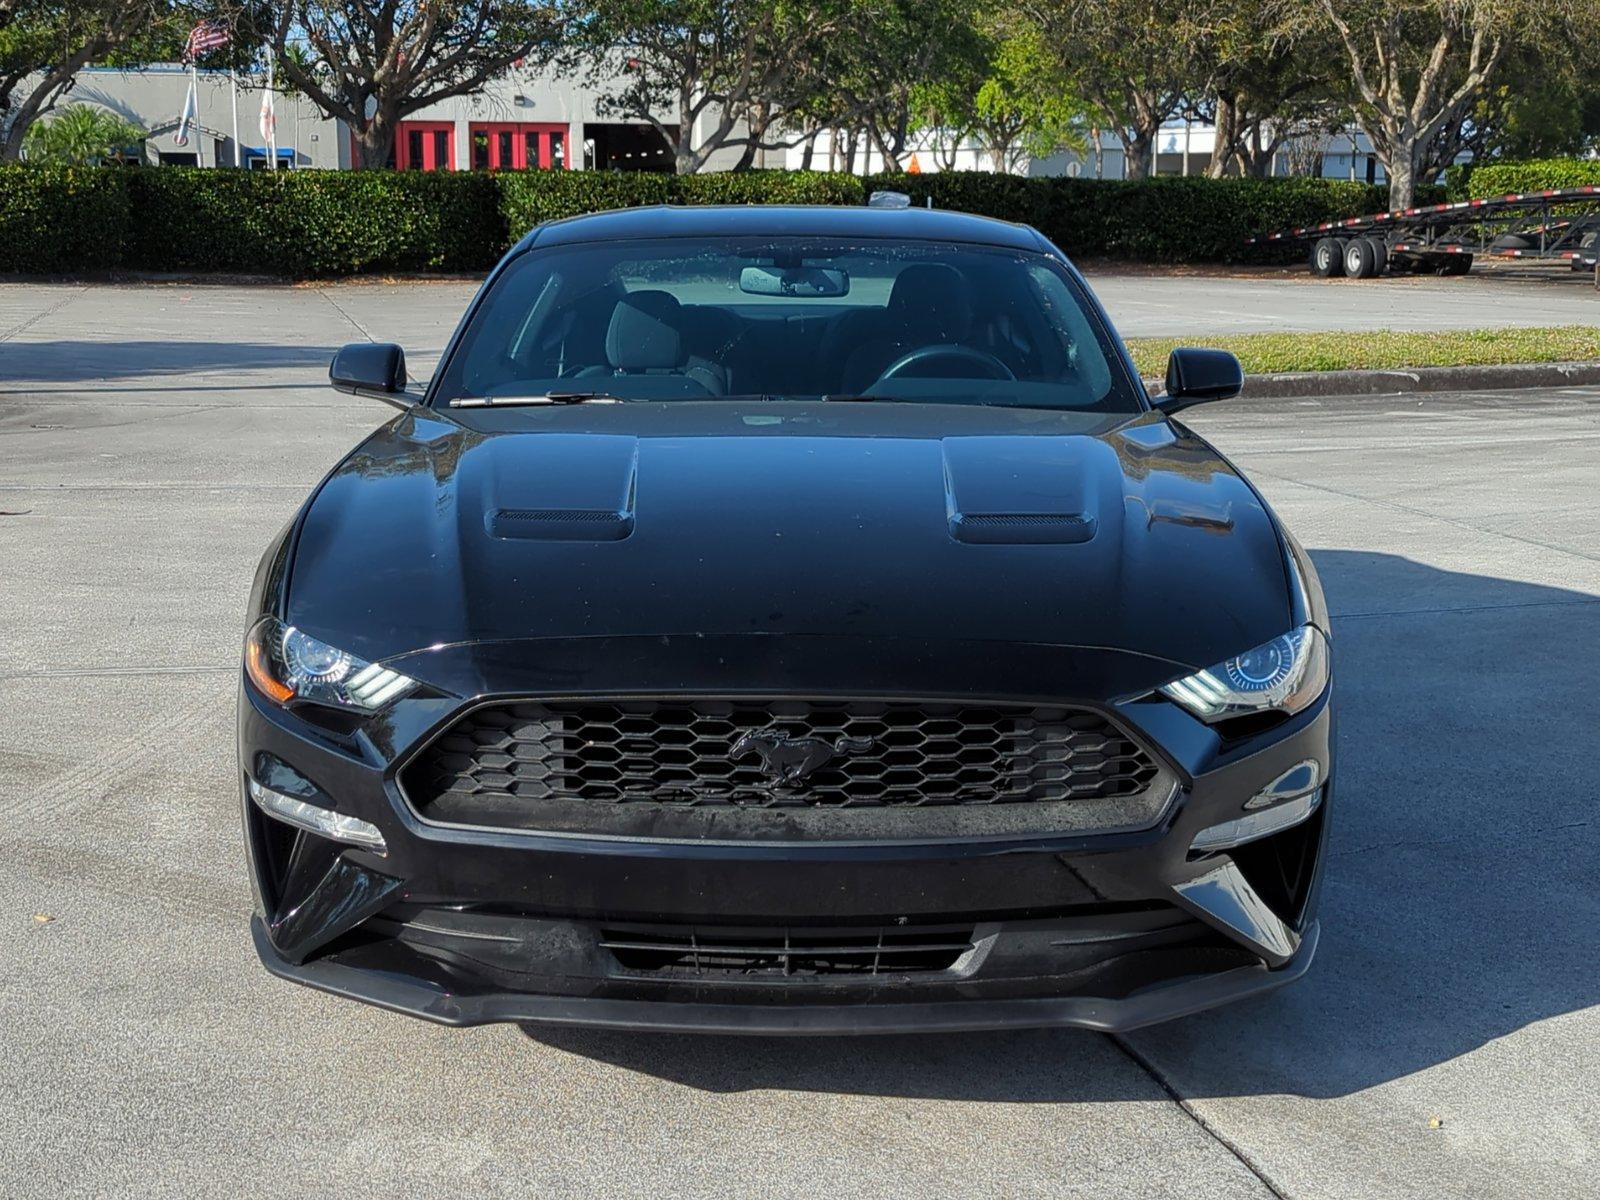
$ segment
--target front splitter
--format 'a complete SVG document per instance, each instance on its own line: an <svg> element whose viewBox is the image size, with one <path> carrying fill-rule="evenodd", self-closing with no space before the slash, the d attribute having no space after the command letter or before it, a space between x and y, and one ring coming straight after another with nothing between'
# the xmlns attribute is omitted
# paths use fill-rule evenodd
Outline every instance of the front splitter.
<svg viewBox="0 0 1600 1200"><path fill-rule="evenodd" d="M1308 925L1292 958L1281 967L1247 966L1157 985L1120 998L1068 997L800 1006L711 1004L556 996L509 992L459 995L418 979L363 970L323 959L295 965L276 953L259 916L251 922L256 950L270 973L306 986L445 1025L466 1026L505 1022L687 1033L815 1036L955 1032L1027 1028L1074 1027L1106 1032L1123 1032L1181 1017L1271 991L1299 979L1310 968L1319 937L1319 925Z"/></svg>

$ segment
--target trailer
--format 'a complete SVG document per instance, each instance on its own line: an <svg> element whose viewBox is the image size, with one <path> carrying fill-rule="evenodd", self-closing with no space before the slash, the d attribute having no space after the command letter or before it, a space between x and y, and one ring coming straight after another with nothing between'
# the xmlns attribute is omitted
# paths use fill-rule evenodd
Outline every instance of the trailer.
<svg viewBox="0 0 1600 1200"><path fill-rule="evenodd" d="M1592 270L1600 288L1600 186L1582 186L1416 207L1291 229L1247 239L1250 245L1306 243L1310 270L1320 277L1371 278L1387 271L1466 275L1476 257L1502 257L1567 263L1573 271Z"/></svg>

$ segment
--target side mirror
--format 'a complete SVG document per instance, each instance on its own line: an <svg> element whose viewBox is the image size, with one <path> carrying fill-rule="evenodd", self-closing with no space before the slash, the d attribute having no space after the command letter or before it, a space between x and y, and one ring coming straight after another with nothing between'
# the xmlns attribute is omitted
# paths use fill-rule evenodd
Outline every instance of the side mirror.
<svg viewBox="0 0 1600 1200"><path fill-rule="evenodd" d="M410 401L402 398L407 384L407 377L404 353L400 346L392 344L354 343L345 346L336 353L329 369L330 382L335 389L352 394L373 396L403 408L410 408Z"/></svg>
<svg viewBox="0 0 1600 1200"><path fill-rule="evenodd" d="M1195 404L1229 398L1239 394L1243 386L1243 370L1236 356L1226 351L1202 348L1180 347L1170 353L1166 372L1165 395L1155 400L1155 406L1164 412L1172 413Z"/></svg>

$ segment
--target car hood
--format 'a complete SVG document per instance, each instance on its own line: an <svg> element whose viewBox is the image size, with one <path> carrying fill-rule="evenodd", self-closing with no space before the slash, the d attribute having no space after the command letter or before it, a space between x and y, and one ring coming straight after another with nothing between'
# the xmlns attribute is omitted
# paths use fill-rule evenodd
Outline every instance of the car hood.
<svg viewBox="0 0 1600 1200"><path fill-rule="evenodd" d="M1114 649L1196 669L1284 633L1291 609L1280 543L1270 514L1229 464L1199 438L1153 413L1130 417L944 405L726 402L507 409L461 416L465 424L414 411L379 429L331 474L304 511L290 571L287 618L317 636L374 661L430 647L499 640L743 635L1018 643Z"/></svg>

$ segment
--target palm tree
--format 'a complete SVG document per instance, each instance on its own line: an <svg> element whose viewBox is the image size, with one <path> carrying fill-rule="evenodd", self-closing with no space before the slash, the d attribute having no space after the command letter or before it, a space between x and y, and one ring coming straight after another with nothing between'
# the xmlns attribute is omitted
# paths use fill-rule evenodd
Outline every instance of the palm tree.
<svg viewBox="0 0 1600 1200"><path fill-rule="evenodd" d="M24 143L24 155L28 162L48 162L78 165L95 165L140 144L146 135L144 130L108 110L85 104L74 104L61 109L50 119L37 122L28 130Z"/></svg>

